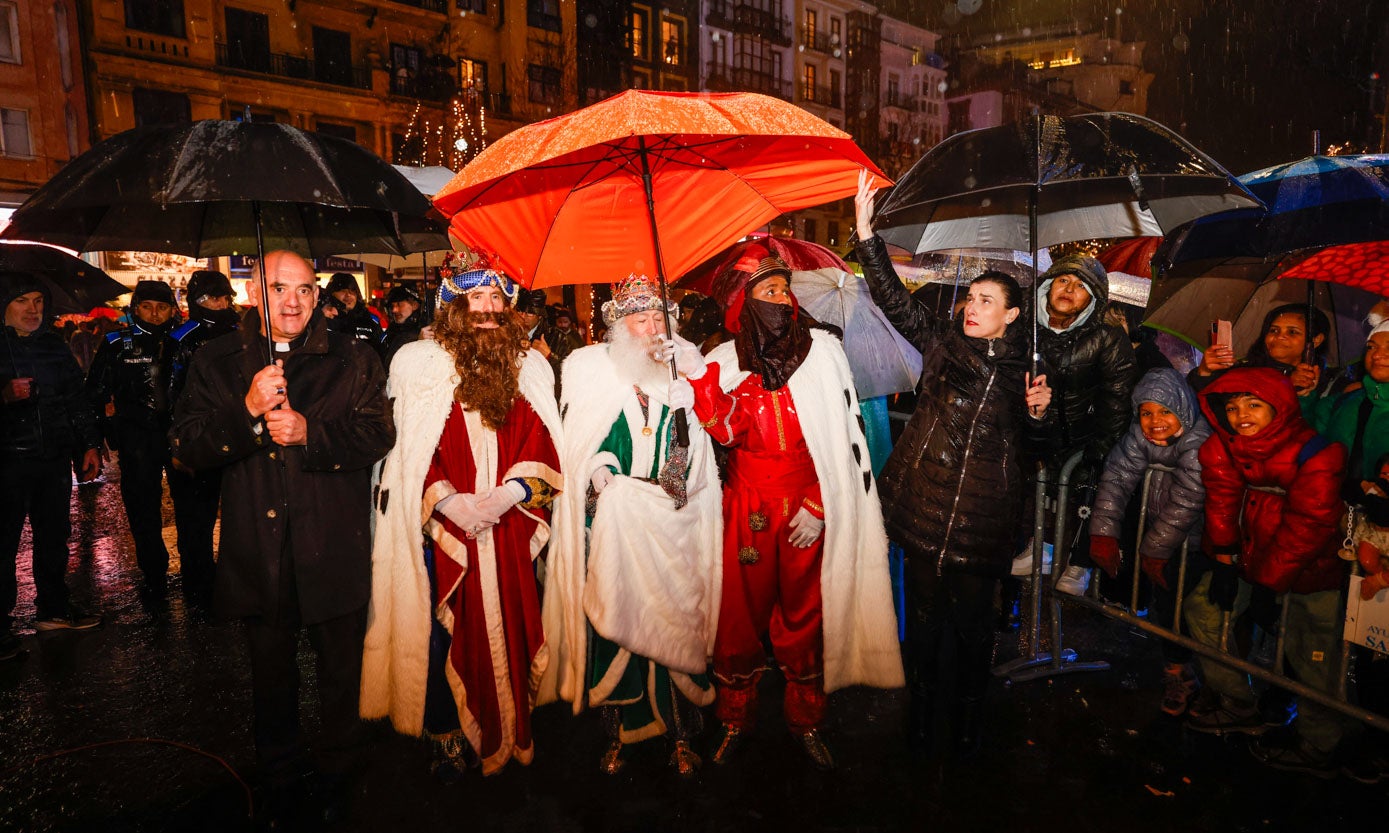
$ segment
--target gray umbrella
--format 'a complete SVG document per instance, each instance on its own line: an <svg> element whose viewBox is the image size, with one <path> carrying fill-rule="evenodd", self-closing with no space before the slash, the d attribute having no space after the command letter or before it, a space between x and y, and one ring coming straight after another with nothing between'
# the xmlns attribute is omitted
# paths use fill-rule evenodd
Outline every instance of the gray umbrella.
<svg viewBox="0 0 1389 833"><path fill-rule="evenodd" d="M868 399L914 389L921 373L922 355L895 330L872 300L865 278L833 267L806 271L792 271L792 292L806 312L821 322L839 327L844 334L844 346L859 398Z"/></svg>

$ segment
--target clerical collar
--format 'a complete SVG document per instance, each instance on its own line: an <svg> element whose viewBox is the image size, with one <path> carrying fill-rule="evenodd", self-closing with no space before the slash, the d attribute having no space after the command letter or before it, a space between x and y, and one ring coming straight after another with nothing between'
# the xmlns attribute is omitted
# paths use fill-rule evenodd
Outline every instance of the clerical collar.
<svg viewBox="0 0 1389 833"><path fill-rule="evenodd" d="M274 353L279 354L290 353L299 349L306 343L308 334L306 329L304 332L287 342L274 341Z"/></svg>

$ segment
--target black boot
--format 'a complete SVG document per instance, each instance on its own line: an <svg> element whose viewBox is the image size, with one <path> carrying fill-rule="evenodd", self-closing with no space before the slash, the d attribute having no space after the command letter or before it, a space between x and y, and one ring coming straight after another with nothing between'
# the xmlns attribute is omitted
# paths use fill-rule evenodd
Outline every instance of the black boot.
<svg viewBox="0 0 1389 833"><path fill-rule="evenodd" d="M984 701L982 697L963 697L957 702L953 717L953 752L956 760L969 760L975 757L981 749Z"/></svg>

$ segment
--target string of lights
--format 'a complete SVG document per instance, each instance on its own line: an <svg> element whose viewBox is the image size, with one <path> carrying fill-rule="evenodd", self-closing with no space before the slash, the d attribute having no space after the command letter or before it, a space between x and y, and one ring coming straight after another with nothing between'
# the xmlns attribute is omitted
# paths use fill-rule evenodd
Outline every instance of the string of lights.
<svg viewBox="0 0 1389 833"><path fill-rule="evenodd" d="M434 114L417 101L405 132L397 163L419 167L434 165L457 171L487 147L487 110L484 97L476 89L468 88L455 95L449 104L447 114L442 121L436 121Z"/></svg>

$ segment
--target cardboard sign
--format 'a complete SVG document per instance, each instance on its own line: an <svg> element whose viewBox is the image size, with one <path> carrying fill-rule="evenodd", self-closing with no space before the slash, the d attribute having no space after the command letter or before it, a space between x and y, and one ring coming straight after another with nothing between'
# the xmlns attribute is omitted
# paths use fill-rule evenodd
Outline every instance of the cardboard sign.
<svg viewBox="0 0 1389 833"><path fill-rule="evenodd" d="M1361 576L1352 576L1347 595L1347 605L1344 635L1345 640L1389 655L1389 590L1382 590L1369 600L1361 600L1360 595Z"/></svg>

